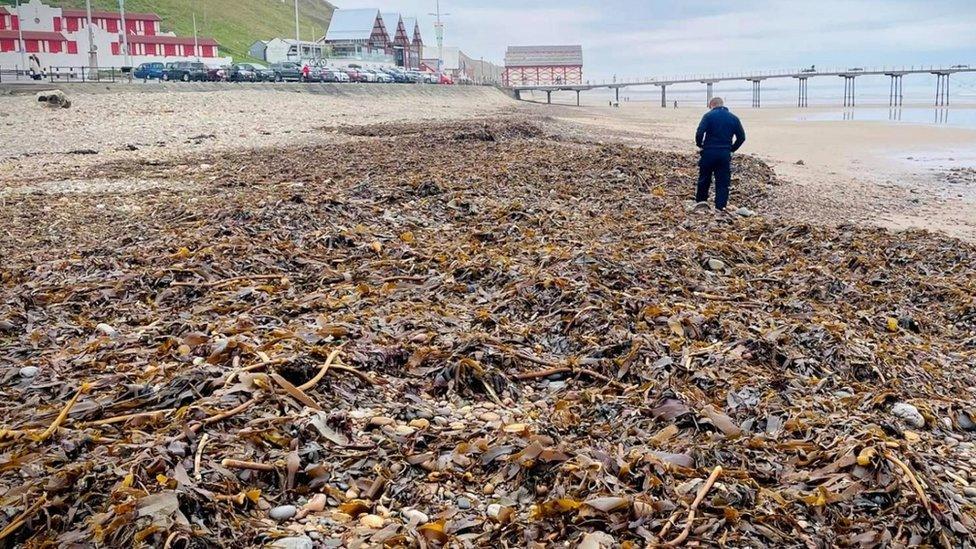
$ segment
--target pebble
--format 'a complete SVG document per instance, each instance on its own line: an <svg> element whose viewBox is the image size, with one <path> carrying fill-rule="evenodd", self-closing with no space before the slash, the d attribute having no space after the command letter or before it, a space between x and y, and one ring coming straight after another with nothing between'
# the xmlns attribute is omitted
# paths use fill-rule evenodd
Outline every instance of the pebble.
<svg viewBox="0 0 976 549"><path fill-rule="evenodd" d="M972 498L976 498L976 487L970 486L968 486L963 488L963 493L968 497Z"/></svg>
<svg viewBox="0 0 976 549"><path fill-rule="evenodd" d="M371 418L368 425L375 427L380 427L393 424L396 421L392 418L383 416L376 416Z"/></svg>
<svg viewBox="0 0 976 549"><path fill-rule="evenodd" d="M741 207L735 210L735 214L744 217L752 217L756 215L756 213L750 209L745 207Z"/></svg>
<svg viewBox="0 0 976 549"><path fill-rule="evenodd" d="M976 430L976 423L974 423L968 414L964 412L958 413L957 422L959 427L966 431L971 431Z"/></svg>
<svg viewBox="0 0 976 549"><path fill-rule="evenodd" d="M922 428L925 424L925 420L916 407L910 404L902 402L898 402L891 408L891 414L902 419L907 423L917 428Z"/></svg>
<svg viewBox="0 0 976 549"><path fill-rule="evenodd" d="M446 418L442 416L435 416L433 419L433 423L436 425L440 426L444 426L448 424L449 420Z"/></svg>
<svg viewBox="0 0 976 549"><path fill-rule="evenodd" d="M19 376L26 378L31 378L37 375L39 368L34 366L27 366L19 369Z"/></svg>
<svg viewBox="0 0 976 549"><path fill-rule="evenodd" d="M409 426L412 427L423 430L423 429L427 429L430 425L430 421L425 418L418 418L410 421Z"/></svg>
<svg viewBox="0 0 976 549"><path fill-rule="evenodd" d="M299 536L297 537L291 537L281 538L273 542L270 547L277 549L314 549L314 543L310 537L306 536Z"/></svg>
<svg viewBox="0 0 976 549"><path fill-rule="evenodd" d="M298 511L297 507L293 505L283 505L271 509L269 513L270 518L280 521L287 520L295 516Z"/></svg>
<svg viewBox="0 0 976 549"><path fill-rule="evenodd" d="M429 516L426 514L416 509L409 508L402 511L402 515L410 522L417 524L425 524L429 522Z"/></svg>
<svg viewBox="0 0 976 549"><path fill-rule="evenodd" d="M484 422L492 422L501 420L501 416L494 412L484 412L477 417Z"/></svg>
<svg viewBox="0 0 976 549"><path fill-rule="evenodd" d="M495 491L495 487L493 484L489 483L483 487L483 493L487 495L492 495Z"/></svg>
<svg viewBox="0 0 976 549"><path fill-rule="evenodd" d="M416 429L410 426L401 425L396 427L395 432L396 436L409 436L415 433Z"/></svg>
<svg viewBox="0 0 976 549"><path fill-rule="evenodd" d="M457 499L456 505L460 509L469 509L471 506L471 501L465 497L461 497Z"/></svg>
<svg viewBox="0 0 976 549"><path fill-rule="evenodd" d="M718 259L710 258L707 262L707 266L709 270L716 271L723 271L727 268L726 263Z"/></svg>
<svg viewBox="0 0 976 549"><path fill-rule="evenodd" d="M374 529L378 529L383 527L386 521L381 517L377 515L371 514L367 514L360 518L360 524L365 527Z"/></svg>

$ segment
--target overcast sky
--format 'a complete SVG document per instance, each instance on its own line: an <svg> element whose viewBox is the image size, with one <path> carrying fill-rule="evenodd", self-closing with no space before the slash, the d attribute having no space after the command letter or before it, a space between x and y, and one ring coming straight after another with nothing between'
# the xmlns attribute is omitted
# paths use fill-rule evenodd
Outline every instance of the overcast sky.
<svg viewBox="0 0 976 549"><path fill-rule="evenodd" d="M458 46L470 56L501 62L507 45L580 44L584 47L584 78L600 79L612 76L663 76L693 72L729 72L807 66L870 66L890 64L976 64L976 0L558 0L441 0L441 11L451 13L445 19L445 45ZM433 17L426 15L434 10L435 0L331 0L341 8L373 7L420 17L426 43L434 46Z"/></svg>

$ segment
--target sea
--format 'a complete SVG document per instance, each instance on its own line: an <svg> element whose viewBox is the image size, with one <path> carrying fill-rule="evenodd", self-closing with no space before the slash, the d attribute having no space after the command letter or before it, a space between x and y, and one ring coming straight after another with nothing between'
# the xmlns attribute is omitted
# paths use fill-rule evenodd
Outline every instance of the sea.
<svg viewBox="0 0 976 549"><path fill-rule="evenodd" d="M797 109L789 115L803 121L873 121L897 124L915 124L976 129L976 74L969 73L950 76L949 108L936 107L936 77L931 75L906 75L903 80L903 107L889 109L889 78L881 76L863 76L856 79L855 108L843 107L844 82L841 78L820 77L809 80L808 93L808 104L811 110ZM793 80L764 80L761 95L761 107L797 108L797 83ZM714 84L713 94L722 97L730 108L752 108L752 83L732 81ZM679 107L705 106L706 90L704 84L681 84L667 87L667 102L670 109L677 100ZM623 88L620 93L621 101L645 102L660 105L660 89L655 86ZM614 91L605 89L598 89L583 93L586 102L607 101L614 99ZM565 91L558 101L564 103L576 100L571 93ZM536 100L545 98L544 94L537 94Z"/></svg>

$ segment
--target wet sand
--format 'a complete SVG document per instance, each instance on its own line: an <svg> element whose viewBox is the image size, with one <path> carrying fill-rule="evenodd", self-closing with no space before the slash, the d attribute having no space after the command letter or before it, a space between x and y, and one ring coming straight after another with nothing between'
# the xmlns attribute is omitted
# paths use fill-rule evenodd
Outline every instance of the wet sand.
<svg viewBox="0 0 976 549"><path fill-rule="evenodd" d="M748 140L741 153L754 155L770 164L785 182L775 190L770 210L799 219L822 223L870 223L896 230L911 228L935 230L969 241L976 241L976 130L959 128L867 121L801 121L798 117L839 110L835 108L796 109L775 107L759 109L731 107L746 126ZM538 106L558 120L582 125L597 137L680 151L694 151L694 132L703 110L695 108L663 109L649 102L623 102L619 108L609 108L603 101L576 106Z"/></svg>

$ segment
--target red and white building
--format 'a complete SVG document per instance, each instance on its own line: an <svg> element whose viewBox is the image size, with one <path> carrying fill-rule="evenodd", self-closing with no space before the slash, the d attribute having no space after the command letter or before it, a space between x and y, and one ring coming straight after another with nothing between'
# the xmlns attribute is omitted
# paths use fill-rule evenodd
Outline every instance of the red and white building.
<svg viewBox="0 0 976 549"><path fill-rule="evenodd" d="M510 87L582 84L582 71L583 63L582 46L571 45L569 46L508 46L505 58L505 69L503 75L503 85Z"/></svg>
<svg viewBox="0 0 976 549"><path fill-rule="evenodd" d="M26 56L36 55L45 70L51 67L77 67L88 66L90 49L87 11L49 6L38 0L30 0L20 5L19 10L13 6L0 7L0 68L22 67ZM123 32L128 43L129 54L128 64L133 67L146 62L198 61L214 66L230 64L231 58L219 56L219 44L211 38L178 37L170 33L163 33L160 28L161 18L155 13L125 13L124 32L122 18L119 12L93 10L91 16L93 37L99 68L126 66Z"/></svg>

